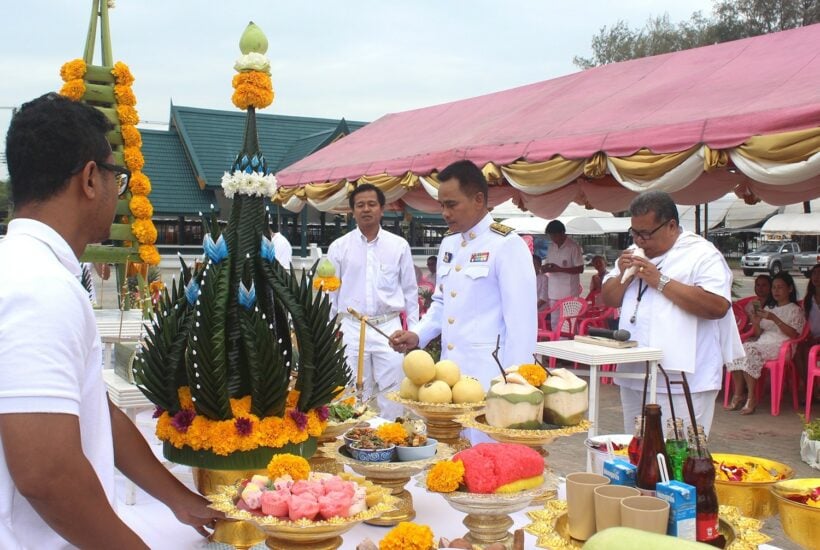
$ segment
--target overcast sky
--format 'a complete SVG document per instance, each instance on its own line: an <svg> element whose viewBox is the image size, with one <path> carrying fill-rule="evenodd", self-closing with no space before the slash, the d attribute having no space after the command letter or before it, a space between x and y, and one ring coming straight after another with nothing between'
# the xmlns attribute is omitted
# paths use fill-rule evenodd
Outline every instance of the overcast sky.
<svg viewBox="0 0 820 550"><path fill-rule="evenodd" d="M546 0L425 0L271 1L118 0L110 15L114 59L127 63L136 79L134 88L142 121L167 123L170 104L220 109L235 109L230 100L234 61L240 54L237 42L249 19L258 24L268 36L275 100L266 113L372 121L385 114L466 98L557 77L579 70L571 62L574 55L591 56L591 38L602 27L623 19L633 27L642 26L648 17L668 13L674 23L687 18L696 10L711 14L711 0L590 0L573 2ZM3 0L3 15L0 19L0 75L0 126L3 143L11 112L9 108L61 86L59 69L63 62L82 56L91 12L91 0ZM2 164L0 178L7 174Z"/></svg>

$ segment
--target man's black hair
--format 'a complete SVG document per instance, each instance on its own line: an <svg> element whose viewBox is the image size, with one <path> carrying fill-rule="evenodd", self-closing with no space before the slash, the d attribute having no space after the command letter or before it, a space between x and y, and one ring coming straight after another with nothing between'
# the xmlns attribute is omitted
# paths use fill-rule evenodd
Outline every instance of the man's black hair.
<svg viewBox="0 0 820 550"><path fill-rule="evenodd" d="M379 203L382 208L386 205L386 199L383 191L374 185L365 183L358 186L350 193L349 198L349 205L352 210L355 203L355 196L363 192L370 191L375 191Z"/></svg>
<svg viewBox="0 0 820 550"><path fill-rule="evenodd" d="M488 184L484 175L477 165L469 160L461 160L450 164L438 174L438 181L444 182L454 178L458 181L460 190L466 195L471 197L480 192L483 194L484 204L486 207L488 200Z"/></svg>
<svg viewBox="0 0 820 550"><path fill-rule="evenodd" d="M10 178L11 198L15 206L47 200L64 189L70 177L83 169L89 161L105 162L112 150L106 139L106 133L113 129L113 125L98 109L82 103L72 101L55 93L48 93L25 104L13 115L6 139L6 158Z"/></svg>

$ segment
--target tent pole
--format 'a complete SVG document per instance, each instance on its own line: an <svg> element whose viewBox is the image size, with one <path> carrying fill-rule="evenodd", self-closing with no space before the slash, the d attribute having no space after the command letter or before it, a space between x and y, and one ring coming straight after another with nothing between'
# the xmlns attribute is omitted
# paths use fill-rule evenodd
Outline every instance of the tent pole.
<svg viewBox="0 0 820 550"><path fill-rule="evenodd" d="M709 226L708 221L708 203L704 203L704 221L703 236L704 238L708 238L708 230Z"/></svg>
<svg viewBox="0 0 820 550"><path fill-rule="evenodd" d="M696 204L698 205L695 205L695 228L694 233L698 235L702 234L701 233L700 207L700 204Z"/></svg>

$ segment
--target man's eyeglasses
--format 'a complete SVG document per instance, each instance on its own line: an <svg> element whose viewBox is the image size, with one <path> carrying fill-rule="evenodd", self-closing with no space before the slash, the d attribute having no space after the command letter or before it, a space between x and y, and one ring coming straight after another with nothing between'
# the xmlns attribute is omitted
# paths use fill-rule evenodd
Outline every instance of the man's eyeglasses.
<svg viewBox="0 0 820 550"><path fill-rule="evenodd" d="M666 220L659 225L651 231L642 231L636 230L630 227L629 231L633 237L633 239L640 239L645 241L650 240L655 232L656 232L664 226L668 224L670 220Z"/></svg>
<svg viewBox="0 0 820 550"><path fill-rule="evenodd" d="M123 194L127 189L129 180L131 176L131 172L128 168L103 162L96 162L97 165L114 173L115 175L118 186L118 196Z"/></svg>

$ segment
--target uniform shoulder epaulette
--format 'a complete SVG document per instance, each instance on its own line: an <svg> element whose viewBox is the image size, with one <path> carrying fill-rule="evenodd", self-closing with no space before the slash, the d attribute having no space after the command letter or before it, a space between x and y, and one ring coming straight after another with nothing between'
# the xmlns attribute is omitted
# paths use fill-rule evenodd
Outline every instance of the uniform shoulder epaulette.
<svg viewBox="0 0 820 550"><path fill-rule="evenodd" d="M513 232L514 230L513 228L500 223L491 223L490 228L493 232L506 236Z"/></svg>
<svg viewBox="0 0 820 550"><path fill-rule="evenodd" d="M448 237L455 234L453 231L448 229L444 234L443 237Z"/></svg>

